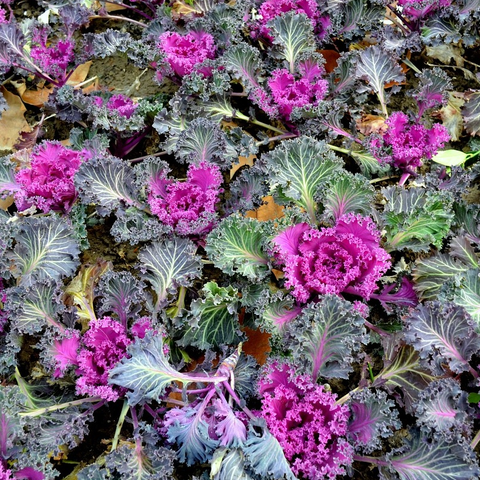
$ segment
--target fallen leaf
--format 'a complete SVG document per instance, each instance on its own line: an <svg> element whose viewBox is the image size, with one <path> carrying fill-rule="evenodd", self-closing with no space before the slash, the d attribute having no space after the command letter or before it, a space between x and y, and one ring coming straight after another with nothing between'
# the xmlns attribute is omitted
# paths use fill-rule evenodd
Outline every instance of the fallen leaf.
<svg viewBox="0 0 480 480"><path fill-rule="evenodd" d="M337 66L337 61L339 57L340 59L340 54L335 50L319 50L319 53L324 57L325 61L324 67L326 72L327 73L331 73Z"/></svg>
<svg viewBox="0 0 480 480"><path fill-rule="evenodd" d="M106 11L108 12L112 12L120 10L124 10L125 8L124 6L110 3L107 2L105 6Z"/></svg>
<svg viewBox="0 0 480 480"><path fill-rule="evenodd" d="M268 332L263 332L259 329L252 329L246 326L241 329L246 333L248 340L242 344L242 350L244 354L253 356L259 364L259 365L263 365L266 361L270 352L271 352L271 348L269 340L271 336Z"/></svg>
<svg viewBox="0 0 480 480"><path fill-rule="evenodd" d="M276 204L272 196L267 196L262 198L265 204L260 206L257 210L250 210L246 212L246 216L251 218L255 218L260 221L264 221L276 219L284 217L284 207Z"/></svg>
<svg viewBox="0 0 480 480"><path fill-rule="evenodd" d="M87 62L78 66L73 72L70 76L67 82L67 85L74 86L78 85L78 84L84 82L87 77L88 73L93 62L91 61L87 61Z"/></svg>
<svg viewBox="0 0 480 480"><path fill-rule="evenodd" d="M385 122L385 118L380 116L368 114L363 114L360 119L356 123L357 129L363 134L367 136L373 133L381 134L385 133L388 128Z"/></svg>
<svg viewBox="0 0 480 480"><path fill-rule="evenodd" d="M26 108L19 96L12 93L7 90L2 86L0 89L8 105L7 111L2 112L0 123L0 150L11 150L17 141L22 131L31 131L31 128L26 120L24 116Z"/></svg>
<svg viewBox="0 0 480 480"><path fill-rule="evenodd" d="M465 102L465 94L460 92L449 92L449 96L448 103L432 115L433 116L441 119L443 124L447 128L451 141L458 141L463 130L463 118L461 114L461 108Z"/></svg>
<svg viewBox="0 0 480 480"><path fill-rule="evenodd" d="M27 89L20 95L24 103L38 107L42 107L48 99L54 88L51 84L47 87L40 88L34 89Z"/></svg>
<svg viewBox="0 0 480 480"><path fill-rule="evenodd" d="M12 205L14 201L14 197L13 196L9 196L3 199L0 199L0 208L4 210L6 210Z"/></svg>
<svg viewBox="0 0 480 480"><path fill-rule="evenodd" d="M438 60L444 64L449 65L452 59L453 59L458 67L464 67L464 60L462 56L463 50L459 47L455 45L449 44L442 44L444 45L431 46L433 47L426 46L426 52L427 56Z"/></svg>
<svg viewBox="0 0 480 480"><path fill-rule="evenodd" d="M239 162L234 165L233 166L230 171L230 179L232 179L234 175L237 171L239 169L244 165L253 166L254 160L257 157L254 155L250 155L249 157L239 156Z"/></svg>

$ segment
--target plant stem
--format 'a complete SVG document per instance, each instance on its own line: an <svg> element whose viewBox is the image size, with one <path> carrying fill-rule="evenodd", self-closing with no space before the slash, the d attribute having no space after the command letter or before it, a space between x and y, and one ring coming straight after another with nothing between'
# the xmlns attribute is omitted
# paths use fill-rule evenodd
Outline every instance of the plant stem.
<svg viewBox="0 0 480 480"><path fill-rule="evenodd" d="M112 444L111 451L115 450L118 444L118 442L120 434L126 415L128 411L129 407L127 400L125 398L122 408L117 424L114 436L112 442Z"/></svg>
<svg viewBox="0 0 480 480"><path fill-rule="evenodd" d="M73 401L42 408L37 409L30 411L24 412L20 412L18 416L25 417L35 417L40 416L47 413L60 410L71 406L82 405L85 403L94 403L99 402L102 406L106 401L99 396L93 397L85 398Z"/></svg>
<svg viewBox="0 0 480 480"><path fill-rule="evenodd" d="M126 21L141 27L142 28L146 28L146 25L138 21L131 19L127 17L104 14L102 15L93 15L88 18L91 20L100 18L109 20Z"/></svg>
<svg viewBox="0 0 480 480"><path fill-rule="evenodd" d="M169 152L163 151L162 151L155 154L148 155L140 157L137 157L133 159L128 159L129 162L134 163L138 162L151 157L156 157L164 155L165 155Z"/></svg>
<svg viewBox="0 0 480 480"><path fill-rule="evenodd" d="M253 124L260 126L278 133L282 135L289 133L265 123L259 121L255 119L249 119L248 121Z"/></svg>
<svg viewBox="0 0 480 480"><path fill-rule="evenodd" d="M474 450L480 441L480 430L479 430L473 439L470 445L472 449L473 450Z"/></svg>
<svg viewBox="0 0 480 480"><path fill-rule="evenodd" d="M110 0L106 0L106 3L111 3L109 4L117 5L135 12L150 21L154 20L153 19L153 18L148 15L140 10L132 6L124 4L123 2L119 2Z"/></svg>
<svg viewBox="0 0 480 480"><path fill-rule="evenodd" d="M255 142L256 146L265 145L271 142L287 139L293 138L297 138L298 136L297 134L291 133L284 133L286 134L276 136L274 137L269 137L269 138L262 141L259 141Z"/></svg>
<svg viewBox="0 0 480 480"><path fill-rule="evenodd" d="M353 460L362 462L371 463L377 466L389 466L389 463L377 457L368 456L354 455L353 456Z"/></svg>

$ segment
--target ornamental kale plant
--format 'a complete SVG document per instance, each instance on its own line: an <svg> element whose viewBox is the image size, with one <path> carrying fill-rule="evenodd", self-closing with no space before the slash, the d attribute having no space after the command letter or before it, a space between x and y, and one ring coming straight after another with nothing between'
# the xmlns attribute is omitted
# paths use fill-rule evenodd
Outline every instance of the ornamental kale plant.
<svg viewBox="0 0 480 480"><path fill-rule="evenodd" d="M365 480L373 478L404 480L474 480L480 478L480 195L480 87L478 2L471 0L327 1L321 0L242 0L223 2L199 0L25 1L0 0L0 409L0 479L283 480Z"/></svg>

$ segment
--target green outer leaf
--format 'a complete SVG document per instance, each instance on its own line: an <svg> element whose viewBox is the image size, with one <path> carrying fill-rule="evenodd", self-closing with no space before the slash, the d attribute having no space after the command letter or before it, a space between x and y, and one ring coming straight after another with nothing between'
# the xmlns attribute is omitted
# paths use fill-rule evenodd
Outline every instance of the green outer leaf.
<svg viewBox="0 0 480 480"><path fill-rule="evenodd" d="M214 376L208 377L204 375L197 377L176 371L168 362L163 350L164 345L160 334L147 334L143 340L138 338L128 348L129 357L125 357L109 372L109 382L131 390L127 395L129 405L135 405L146 400L158 399L164 392L166 387L176 380L185 386L192 382L199 381L203 383L218 383L229 379L225 376Z"/></svg>
<svg viewBox="0 0 480 480"><path fill-rule="evenodd" d="M231 215L225 219L207 236L205 249L209 257L219 269L228 274L240 273L252 280L260 280L269 274L269 259L263 248L266 234L267 224L251 218L243 217L239 215Z"/></svg>
<svg viewBox="0 0 480 480"><path fill-rule="evenodd" d="M267 165L272 174L266 177L272 189L276 189L280 186L282 193L306 210L312 221L316 222L315 211L317 207L315 199L320 185L334 173L341 170L343 163L328 147L324 141L317 141L312 138L304 136L293 140L283 142L267 155Z"/></svg>
<svg viewBox="0 0 480 480"><path fill-rule="evenodd" d="M230 450L224 447L220 447L214 452L211 464L211 470L210 477L214 480L254 480L251 476L245 472L245 457L241 449L238 448Z"/></svg>
<svg viewBox="0 0 480 480"><path fill-rule="evenodd" d="M83 163L75 176L75 185L84 203L95 203L101 215L107 215L119 207L124 203L142 209L143 207L139 202L137 198L138 193L134 184L134 179L133 169L128 165L117 158L113 157L98 159L93 159Z"/></svg>
<svg viewBox="0 0 480 480"><path fill-rule="evenodd" d="M375 45L364 50L360 53L357 65L357 75L361 78L367 80L368 84L376 93L378 97L384 113L386 113L385 84L394 81L399 82L403 81L405 77L400 66L390 55L379 47Z"/></svg>
<svg viewBox="0 0 480 480"><path fill-rule="evenodd" d="M252 87L258 87L260 86L257 79L262 75L262 67L259 50L243 42L228 49L224 54L223 59L226 63L227 69L234 72L242 82L247 91Z"/></svg>
<svg viewBox="0 0 480 480"><path fill-rule="evenodd" d="M295 71L295 64L300 54L307 52L312 53L315 49L315 43L312 24L309 18L304 14L296 14L293 10L282 15L277 16L269 23L273 28L274 43L283 46L283 55L285 59L289 64L291 74Z"/></svg>
<svg viewBox="0 0 480 480"><path fill-rule="evenodd" d="M204 285L203 291L205 298L196 300L192 302L190 315L188 317L186 322L188 326L178 344L185 347L192 346L205 350L214 347L218 347L222 345L237 344L241 339L238 333L239 327L237 309L239 301L238 291L232 287L220 287L214 282L209 282Z"/></svg>
<svg viewBox="0 0 480 480"><path fill-rule="evenodd" d="M469 270L466 274L466 279L464 283L456 292L454 300L457 304L463 306L467 312L471 315L480 328L480 270L476 269L477 270Z"/></svg>
<svg viewBox="0 0 480 480"><path fill-rule="evenodd" d="M462 263L458 262L446 254L439 254L435 256L424 260L419 260L412 274L415 284L414 288L421 300L427 300L434 299L438 294L446 282L453 280L459 280L469 268Z"/></svg>
<svg viewBox="0 0 480 480"><path fill-rule="evenodd" d="M401 480L473 480L477 478L480 473L478 466L466 461L467 451L463 447L456 442L452 443L447 443L444 439L431 442L426 441L419 432L414 432L412 440L407 443L407 447L404 452L398 455L387 455L387 464L395 470ZM391 477L386 471L387 478ZM381 471L385 468L382 465Z"/></svg>
<svg viewBox="0 0 480 480"><path fill-rule="evenodd" d="M452 149L447 149L449 150L444 150L439 152L432 157L432 161L439 164L452 167L453 166L457 166L463 164L467 158L467 154L461 151Z"/></svg>
<svg viewBox="0 0 480 480"><path fill-rule="evenodd" d="M201 261L199 256L195 255L196 247L194 243L188 239L175 237L170 238L172 239L152 243L139 252L139 267L143 274L142 278L149 281L153 286L157 295L156 310L161 306L165 304L169 293L173 293L178 286L190 286L194 278L200 277L202 266Z"/></svg>
<svg viewBox="0 0 480 480"><path fill-rule="evenodd" d="M454 257L467 265L471 268L479 268L480 266L479 257L470 243L464 236L458 236L453 238L450 244L450 254Z"/></svg>
<svg viewBox="0 0 480 480"><path fill-rule="evenodd" d="M47 323L57 328L64 329L58 319L58 314L64 310L64 304L57 299L63 293L55 283L37 283L32 285L18 296L14 295L8 297L10 310L13 306L10 302L11 299L18 309L12 317L15 328L21 333L33 334L42 330Z"/></svg>
<svg viewBox="0 0 480 480"><path fill-rule="evenodd" d="M367 215L371 214L373 200L375 191L366 178L359 174L354 175L347 172L340 172L329 182L323 203L326 211L331 213L336 220L343 215L352 212Z"/></svg>
<svg viewBox="0 0 480 480"><path fill-rule="evenodd" d="M8 253L15 267L12 273L19 281L19 286L29 286L39 281L48 280L56 281L73 274L79 262L78 258L80 251L79 246L72 229L64 220L57 217L44 217L40 218L25 218L16 236L16 245L14 251Z"/></svg>

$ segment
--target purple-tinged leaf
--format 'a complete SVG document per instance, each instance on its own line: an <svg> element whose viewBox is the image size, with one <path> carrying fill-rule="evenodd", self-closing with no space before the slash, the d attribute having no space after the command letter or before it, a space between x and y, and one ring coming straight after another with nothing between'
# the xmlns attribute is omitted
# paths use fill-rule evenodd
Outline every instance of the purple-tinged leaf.
<svg viewBox="0 0 480 480"><path fill-rule="evenodd" d="M377 95L381 105L383 113L387 115L386 104L386 99L385 84L391 82L402 82L405 78L402 69L395 59L388 53L384 51L378 46L372 46L362 51L359 56L356 73L358 77L368 82L368 89L373 89Z"/></svg>
<svg viewBox="0 0 480 480"><path fill-rule="evenodd" d="M10 66L16 57L19 61L23 56L23 49L24 37L22 32L16 23L12 22L13 23L4 23L0 24L0 62Z"/></svg>
<svg viewBox="0 0 480 480"><path fill-rule="evenodd" d="M417 423L425 434L431 435L438 440L443 439L449 441L457 441L463 437L468 438L471 436L471 431L473 424L473 408L469 407L468 402L468 394L462 390L459 383L453 379L449 378L436 381L431 383L421 394L415 407L415 413L417 417Z"/></svg>
<svg viewBox="0 0 480 480"><path fill-rule="evenodd" d="M260 434L250 425L247 440L243 449L247 459L247 463L253 470L258 475L263 479L276 479L297 480L292 472L281 447L278 441L268 430L263 419L259 419L256 426L262 430Z"/></svg>
<svg viewBox="0 0 480 480"><path fill-rule="evenodd" d="M447 90L452 90L452 84L449 77L444 70L437 67L430 69L425 69L418 75L419 79L419 85L417 90L413 95L418 105L418 118L420 118L427 109L433 108L446 103L448 99L448 95Z"/></svg>
<svg viewBox="0 0 480 480"><path fill-rule="evenodd" d="M391 470L395 471L400 480L476 480L480 474L480 469L473 459L473 452L465 442L459 443L448 443L444 440L428 442L418 433L414 432L411 440L406 443L405 447L400 449L401 453L394 452L387 455L386 460L380 467L380 479L392 479Z"/></svg>
<svg viewBox="0 0 480 480"><path fill-rule="evenodd" d="M268 330L272 329L281 331L302 312L302 307L296 305L292 305L292 298L288 298L283 300L278 300L271 303L264 310L262 318L262 326L266 326Z"/></svg>
<svg viewBox="0 0 480 480"><path fill-rule="evenodd" d="M440 292L445 283L451 281L457 283L461 281L469 267L445 254L439 254L430 258L418 260L415 268L412 274L415 285L415 289L421 300L430 300L435 298Z"/></svg>
<svg viewBox="0 0 480 480"><path fill-rule="evenodd" d="M101 298L101 302L98 311L99 316L115 313L122 324L126 326L129 319L133 319L137 317L142 307L145 296L144 292L145 286L144 282L138 281L130 272L118 272L108 271L102 276L96 291L96 296Z"/></svg>
<svg viewBox="0 0 480 480"><path fill-rule="evenodd" d="M87 162L82 163L75 177L75 185L83 202L86 203L94 203L102 216L105 216L124 205L131 206L135 206L141 209L143 208L137 199L138 193L134 181L135 181L133 171L129 165L117 158L113 157L92 159Z"/></svg>
<svg viewBox="0 0 480 480"><path fill-rule="evenodd" d="M247 277L251 280L260 280L269 274L269 258L263 247L265 242L269 225L257 220L236 215L231 215L222 221L207 237L205 248L208 256L214 263L216 267L221 269L224 273L231 274L238 273Z"/></svg>
<svg viewBox="0 0 480 480"><path fill-rule="evenodd" d="M180 373L169 364L164 352L164 346L161 335L148 332L143 339L138 338L126 349L130 357L125 357L109 372L109 382L131 390L126 394L130 405L135 405L141 402L159 398L172 382L180 382L185 386L192 382L217 383L228 380L229 376L212 376Z"/></svg>
<svg viewBox="0 0 480 480"><path fill-rule="evenodd" d="M263 70L259 51L255 48L245 43L240 43L228 49L225 53L223 59L226 63L227 69L233 73L235 78L240 79L246 91L248 91L252 88L260 86L258 79L263 76Z"/></svg>
<svg viewBox="0 0 480 480"><path fill-rule="evenodd" d="M364 326L364 319L353 307L351 303L333 295L326 295L317 303L308 305L299 317L287 324L287 330L291 345L293 357L300 370L309 372L315 381L319 378L348 378L348 374L353 370L351 363L353 359L353 353L360 350L362 343L366 343L368 338Z"/></svg>
<svg viewBox="0 0 480 480"><path fill-rule="evenodd" d="M329 83L330 97L334 98L351 88L352 88L356 81L355 71L356 67L357 57L356 53L349 52L347 53L343 52L337 62L337 66L331 74L329 78Z"/></svg>
<svg viewBox="0 0 480 480"><path fill-rule="evenodd" d="M348 426L348 431L347 436L356 449L360 449L366 453L370 453L382 447L382 439L390 437L394 430L401 428L401 423L398 418L398 413L392 400L388 400L386 393L378 390L375 392L369 389L364 389L359 392L354 394L349 405L352 413L352 417Z"/></svg>
<svg viewBox="0 0 480 480"><path fill-rule="evenodd" d="M76 269L80 252L78 244L72 229L65 220L57 217L48 217L36 218L32 217L24 219L16 235L16 245L13 251L6 253L12 263L11 271L14 277L18 279L18 285L27 287L41 281L50 280L54 282L68 276L72 275Z"/></svg>
<svg viewBox="0 0 480 480"><path fill-rule="evenodd" d="M209 427L208 423L202 418L202 411L203 403L199 403L196 408L186 407L181 409L175 408L169 411L165 418L165 426L168 427L168 442L179 444L178 457L179 461L185 463L189 466L197 462L205 462L209 461L214 450L219 445L219 441L211 438L208 431Z"/></svg>
<svg viewBox="0 0 480 480"><path fill-rule="evenodd" d="M411 346L403 344L395 335L387 337L384 347L385 351L384 360L384 368L375 378L372 387L378 387L383 386L392 394L396 393L397 403L405 406L406 411L412 411L413 406L417 400L418 396L435 377L420 366L420 356Z"/></svg>
<svg viewBox="0 0 480 480"><path fill-rule="evenodd" d="M397 286L395 283L385 286L379 294L372 294L371 298L378 300L381 304L387 313L391 313L392 309L391 304L400 307L415 307L419 302L417 295L415 292L413 283L406 277L402 277L401 285L395 293L391 293L393 289Z"/></svg>
<svg viewBox="0 0 480 480"><path fill-rule="evenodd" d="M247 437L247 430L244 422L236 416L234 412L224 399L218 399L214 402L215 416L218 420L215 426L215 432L219 439L221 446L227 446L232 448L241 446L245 441Z"/></svg>
<svg viewBox="0 0 480 480"><path fill-rule="evenodd" d="M469 96L468 100L463 107L462 112L462 116L464 120L466 130L473 136L478 135L480 131L480 92L472 92Z"/></svg>
<svg viewBox="0 0 480 480"><path fill-rule="evenodd" d="M480 351L480 336L475 331L475 324L466 312L464 308L453 303L428 302L423 305L419 305L403 320L406 326L405 337L406 342L412 345L420 354L420 358L426 361L433 373L440 375L443 373L443 368L439 366L446 364L454 373L460 373L471 369L469 362L472 356Z"/></svg>
<svg viewBox="0 0 480 480"><path fill-rule="evenodd" d="M170 240L155 242L142 249L139 254L139 268L142 273L142 278L149 281L154 288L157 298L155 307L155 311L167 302L168 293L173 293L180 286L190 286L194 278L200 277L202 266L199 256L195 255L196 247L194 243L188 239L173 237Z"/></svg>
<svg viewBox="0 0 480 480"><path fill-rule="evenodd" d="M348 172L341 172L334 175L325 188L325 197L322 202L327 212L333 216L335 220L348 213L360 213L366 216L371 213L375 190L371 185L366 178L359 174L354 175Z"/></svg>
<svg viewBox="0 0 480 480"><path fill-rule="evenodd" d="M466 277L460 289L457 289L454 296L455 303L463 307L478 325L480 324L480 269L466 271Z"/></svg>
<svg viewBox="0 0 480 480"><path fill-rule="evenodd" d="M315 199L321 184L335 172L340 171L343 163L328 147L325 142L304 136L298 139L284 141L266 156L269 172L266 176L268 182L275 191L281 190L282 194L299 206L305 209L313 222L317 222L315 214L317 207Z"/></svg>
<svg viewBox="0 0 480 480"><path fill-rule="evenodd" d="M21 189L21 186L17 183L15 179L14 164L9 157L0 157L0 198L6 195L11 194Z"/></svg>

